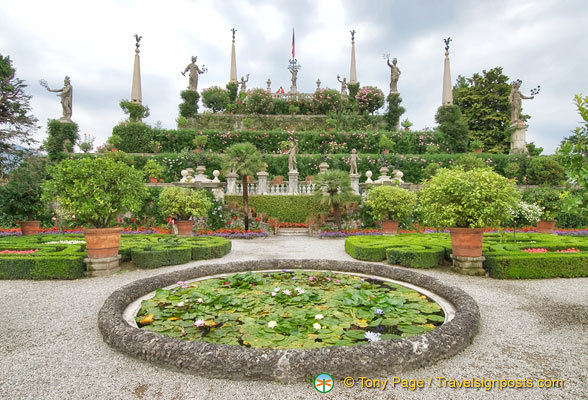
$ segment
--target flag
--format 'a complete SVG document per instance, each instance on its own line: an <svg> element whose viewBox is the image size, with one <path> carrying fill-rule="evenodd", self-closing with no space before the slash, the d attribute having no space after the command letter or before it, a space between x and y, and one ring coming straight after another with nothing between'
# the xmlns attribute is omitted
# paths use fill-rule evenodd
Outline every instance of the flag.
<svg viewBox="0 0 588 400"><path fill-rule="evenodd" d="M292 59L295 59L295 43L294 28L293 28L292 45Z"/></svg>

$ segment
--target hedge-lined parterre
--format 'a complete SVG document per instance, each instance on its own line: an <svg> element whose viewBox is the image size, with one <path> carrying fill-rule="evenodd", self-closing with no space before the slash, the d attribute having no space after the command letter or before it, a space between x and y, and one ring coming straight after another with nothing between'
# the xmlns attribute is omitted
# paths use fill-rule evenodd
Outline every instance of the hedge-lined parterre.
<svg viewBox="0 0 588 400"><path fill-rule="evenodd" d="M493 234L484 234L483 251L484 267L492 278L509 279L520 279L588 276L588 238L584 237L562 236L530 233L526 234L517 234L515 243L512 234ZM346 253L357 259L368 261L386 261L390 264L421 268L431 268L451 261L451 242L448 234L401 234L394 236L356 236L347 238L345 242Z"/></svg>
<svg viewBox="0 0 588 400"><path fill-rule="evenodd" d="M84 235L41 235L28 237L5 237L0 239L0 279L77 279L84 276L85 266L83 260L86 256ZM231 249L231 242L225 238L215 237L194 237L180 238L168 235L122 235L119 253L123 262L128 261L133 262L138 268L157 268L163 266L181 264L194 260L201 260L221 257L229 253ZM31 250L37 250L29 253L22 253Z"/></svg>

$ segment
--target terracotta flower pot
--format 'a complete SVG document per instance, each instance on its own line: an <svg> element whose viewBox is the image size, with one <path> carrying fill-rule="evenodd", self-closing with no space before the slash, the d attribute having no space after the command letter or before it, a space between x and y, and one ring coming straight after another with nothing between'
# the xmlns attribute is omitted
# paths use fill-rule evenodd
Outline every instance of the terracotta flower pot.
<svg viewBox="0 0 588 400"><path fill-rule="evenodd" d="M540 233L552 234L555 227L556 220L544 221L546 220L540 220L537 225L537 232Z"/></svg>
<svg viewBox="0 0 588 400"><path fill-rule="evenodd" d="M190 220L179 220L175 222L178 230L178 235L191 235L194 223L194 221Z"/></svg>
<svg viewBox="0 0 588 400"><path fill-rule="evenodd" d="M382 228L384 232L384 233L393 234L397 234L398 228L398 221L394 220L382 220Z"/></svg>
<svg viewBox="0 0 588 400"><path fill-rule="evenodd" d="M452 245L452 252L454 256L469 257L481 257L482 255L483 228L457 228L450 228L449 227Z"/></svg>
<svg viewBox="0 0 588 400"><path fill-rule="evenodd" d="M152 183L158 183L159 179L158 181L158 178L150 176L149 177L149 182Z"/></svg>
<svg viewBox="0 0 588 400"><path fill-rule="evenodd" d="M39 233L40 227L40 221L22 221L20 222L21 230L23 236L36 235Z"/></svg>
<svg viewBox="0 0 588 400"><path fill-rule="evenodd" d="M87 229L84 231L86 242L87 253L89 258L101 258L114 257L118 255L122 228L100 228L96 229Z"/></svg>

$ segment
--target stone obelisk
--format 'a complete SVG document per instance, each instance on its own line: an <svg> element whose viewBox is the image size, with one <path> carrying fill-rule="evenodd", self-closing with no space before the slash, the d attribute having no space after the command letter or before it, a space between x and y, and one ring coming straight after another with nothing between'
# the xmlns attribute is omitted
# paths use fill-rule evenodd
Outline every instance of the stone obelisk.
<svg viewBox="0 0 588 400"><path fill-rule="evenodd" d="M449 43L451 40L450 36L446 39L444 39L445 45L445 56L444 67L443 84L442 101L442 105L449 105L453 104L453 98L451 80L450 66L449 53Z"/></svg>
<svg viewBox="0 0 588 400"><path fill-rule="evenodd" d="M131 103L142 104L141 80L140 67L140 58L139 54L140 52L139 48L140 44L139 43L142 37L142 36L135 35L136 40L136 44L134 65L133 78L131 98Z"/></svg>
<svg viewBox="0 0 588 400"><path fill-rule="evenodd" d="M353 30L349 32L351 32L351 58L350 75L349 84L355 84L357 83L356 62L355 51L355 47L354 36L356 32L357 31Z"/></svg>
<svg viewBox="0 0 588 400"><path fill-rule="evenodd" d="M232 38L232 45L231 58L230 77L230 81L228 81L232 83L236 83L238 82L237 77L236 60L235 43L235 34L237 30L234 28L231 29L233 35Z"/></svg>

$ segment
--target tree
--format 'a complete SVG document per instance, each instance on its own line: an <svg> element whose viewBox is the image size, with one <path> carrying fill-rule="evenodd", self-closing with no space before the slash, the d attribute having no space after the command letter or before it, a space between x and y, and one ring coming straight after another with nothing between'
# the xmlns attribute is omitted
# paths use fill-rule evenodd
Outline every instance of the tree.
<svg viewBox="0 0 588 400"><path fill-rule="evenodd" d="M333 209L333 213L335 217L338 230L342 230L341 217L341 206L351 199L352 193L350 178L347 172L339 170L330 170L318 175L315 181L315 195L323 205L324 204Z"/></svg>
<svg viewBox="0 0 588 400"><path fill-rule="evenodd" d="M245 230L249 230L248 205L248 196L247 179L249 175L255 175L263 166L264 162L261 154L253 144L246 142L235 144L228 148L222 162L222 166L225 176L230 173L235 173L241 176L243 192L243 214Z"/></svg>
<svg viewBox="0 0 588 400"><path fill-rule="evenodd" d="M576 95L575 102L579 112L584 122L583 126L576 128L574 135L564 140L561 144L557 152L560 157L560 163L563 165L567 175L572 182L579 186L576 196L569 196L564 199L564 206L567 210L580 209L583 215L588 214L588 112L588 96Z"/></svg>
<svg viewBox="0 0 588 400"><path fill-rule="evenodd" d="M142 119L147 117L151 114L149 108L138 103L133 103L127 100L121 100L119 104L121 108L125 114L129 115L129 121L134 122L141 122Z"/></svg>
<svg viewBox="0 0 588 400"><path fill-rule="evenodd" d="M462 153L466 151L468 146L468 125L463 117L459 106L455 105L444 105L439 107L435 116L435 120L439 125L439 130L445 137L447 145L451 153Z"/></svg>
<svg viewBox="0 0 588 400"><path fill-rule="evenodd" d="M476 73L470 78L458 76L456 84L453 89L454 104L458 106L465 118L470 130L470 140L478 139L484 143L484 149L489 152L498 153L505 153L509 151L510 134L508 130L510 123L510 108L509 97L511 90L508 76L504 75L502 67L496 67L488 71L483 70L481 74ZM524 122L530 117L521 114L521 118Z"/></svg>
<svg viewBox="0 0 588 400"><path fill-rule="evenodd" d="M0 177L6 171L16 164L23 152L22 146L28 146L36 142L31 136L36 127L37 119L30 114L31 109L29 102L31 96L24 93L24 89L27 85L22 80L15 77L15 70L12 66L12 62L9 57L5 57L0 54Z"/></svg>
<svg viewBox="0 0 588 400"><path fill-rule="evenodd" d="M228 90L221 88L217 86L213 86L206 89L202 91L202 100L205 106L213 111L214 113L225 110L230 102L230 94Z"/></svg>
<svg viewBox="0 0 588 400"><path fill-rule="evenodd" d="M181 117L188 118L194 118L198 111L198 103L200 96L197 91L189 90L185 90L180 93L180 95L183 101L179 106L179 112Z"/></svg>

